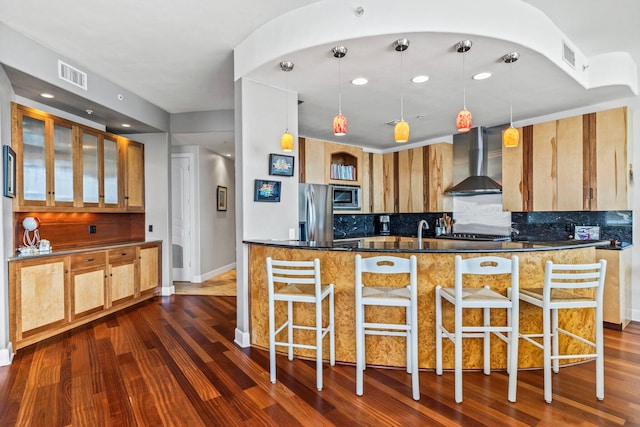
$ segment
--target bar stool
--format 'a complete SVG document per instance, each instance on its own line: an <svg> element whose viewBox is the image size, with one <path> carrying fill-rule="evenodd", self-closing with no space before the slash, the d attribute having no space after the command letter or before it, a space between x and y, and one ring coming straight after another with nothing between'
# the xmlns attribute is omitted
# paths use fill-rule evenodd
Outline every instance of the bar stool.
<svg viewBox="0 0 640 427"><path fill-rule="evenodd" d="M363 393L363 375L366 367L365 340L365 335L401 336L406 338L407 372L412 375L412 396L414 400L420 400L417 341L417 263L416 256L412 255L409 259L389 256L382 256L363 258L358 253L355 258L355 276L356 356L356 394L361 397ZM404 324L389 323L369 321L365 320L365 306L388 306L405 307L406 319ZM409 283L403 287L390 286L386 287L367 286L362 279L363 273L388 275L393 274L409 274Z"/></svg>
<svg viewBox="0 0 640 427"><path fill-rule="evenodd" d="M334 302L334 289L333 284L321 285L320 262L317 258L312 261L286 261L274 260L268 256L266 261L268 282L269 328L270 378L272 383L276 384L276 357L275 350L276 346L283 346L288 348L288 359L293 361L293 348L303 348L315 350L316 354L316 375L317 389L322 391L323 383L322 369L323 355L323 339L329 333L329 340L330 365L335 366ZM293 307L294 302L315 304L315 322L313 326L294 324ZM294 343L294 333L296 329L315 331L315 345L301 344ZM287 301L287 316L286 321L276 328L275 321L275 301ZM328 297L329 315L328 324L323 326L322 317L323 313L322 306L323 300ZM287 341L277 341L276 336L287 327ZM281 283L285 285L275 289L275 283Z"/></svg>
<svg viewBox="0 0 640 427"><path fill-rule="evenodd" d="M509 374L508 401L516 402L517 381L519 312L518 308L519 268L518 257L513 255L510 259L492 256L487 256L465 259L458 255L455 257L454 288L436 286L435 293L436 328L436 374L441 376L443 371L442 350L442 341L443 335L454 343L455 400L459 404L463 401L462 378L462 348L463 338L483 338L484 375L490 375L490 338L492 333L507 343L507 370ZM493 290L487 285L477 288L463 287L463 275L501 275L510 273L511 287L507 291L507 297ZM463 321L463 309L483 309L483 326L464 326ZM454 305L454 331L452 332L445 327L442 320L443 299ZM491 309L507 309L507 325L491 325Z"/></svg>
<svg viewBox="0 0 640 427"><path fill-rule="evenodd" d="M520 334L521 338L543 350L544 368L544 398L547 403L552 403L552 387L551 372L552 364L554 373L559 373L559 359L596 359L596 396L598 400L604 400L604 356L603 333L603 294L606 269L606 260L601 260L597 263L587 264L556 264L551 261L546 262L543 288L527 289L521 289L520 299L541 308L543 321L542 334ZM574 334L558 326L558 309L580 309L592 307L595 311L595 340ZM559 349L560 334L583 343L594 349L595 353L568 354L570 347L561 355ZM591 295L581 292L575 292L576 289L591 289ZM542 337L542 344L538 341Z"/></svg>

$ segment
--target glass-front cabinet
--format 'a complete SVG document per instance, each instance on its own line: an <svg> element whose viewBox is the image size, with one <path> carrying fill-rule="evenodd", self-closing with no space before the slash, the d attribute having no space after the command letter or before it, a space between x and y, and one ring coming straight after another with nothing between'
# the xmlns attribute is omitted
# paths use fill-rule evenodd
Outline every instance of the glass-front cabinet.
<svg viewBox="0 0 640 427"><path fill-rule="evenodd" d="M22 135L22 145L16 152L18 159L17 178L17 188L23 189L17 194L20 206L46 207L72 207L74 203L74 180L73 129L71 124L64 122L55 122L52 118L19 110L16 122L18 130Z"/></svg>
<svg viewBox="0 0 640 427"><path fill-rule="evenodd" d="M14 211L27 211L33 209L53 211L144 211L144 145L127 139L72 122L17 104L12 104L13 125L12 146L16 154L16 198L14 204Z"/></svg>

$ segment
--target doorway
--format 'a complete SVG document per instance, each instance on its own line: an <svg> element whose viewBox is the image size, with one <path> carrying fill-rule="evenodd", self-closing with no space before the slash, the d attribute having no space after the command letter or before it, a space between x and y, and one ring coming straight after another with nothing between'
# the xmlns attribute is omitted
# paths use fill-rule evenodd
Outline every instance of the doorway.
<svg viewBox="0 0 640 427"><path fill-rule="evenodd" d="M172 203L172 258L173 280L189 282L193 281L193 264L192 259L195 254L192 235L194 226L193 209L194 192L193 161L193 155L188 154L172 154L171 159Z"/></svg>

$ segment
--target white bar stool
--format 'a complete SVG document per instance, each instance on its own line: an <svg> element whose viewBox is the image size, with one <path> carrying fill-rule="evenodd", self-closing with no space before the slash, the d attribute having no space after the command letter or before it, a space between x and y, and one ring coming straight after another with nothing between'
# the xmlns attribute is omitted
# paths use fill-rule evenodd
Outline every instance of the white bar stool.
<svg viewBox="0 0 640 427"><path fill-rule="evenodd" d="M288 348L288 359L293 361L293 348L300 348L313 349L316 353L316 371L317 389L322 391L323 383L322 369L323 345L323 338L329 333L330 366L335 366L334 302L334 289L333 284L321 285L320 262L317 258L312 261L279 261L268 257L266 261L268 282L270 374L271 383L276 383L276 357L275 350L276 346L284 346ZM315 305L315 322L313 326L293 324L293 302L310 303ZM315 345L301 344L294 343L294 333L295 329L311 330L315 331ZM287 301L287 320L276 328L275 321L275 301ZM323 326L322 315L322 301L328 297L329 317L327 326ZM287 328L287 341L277 341L276 337L285 328ZM275 283L283 283L284 285L275 290Z"/></svg>
<svg viewBox="0 0 640 427"><path fill-rule="evenodd" d="M484 375L490 375L490 338L492 333L507 343L507 370L509 374L508 401L516 402L517 380L519 313L518 305L519 271L518 257L512 255L511 259L491 256L464 259L459 255L455 257L454 288L436 286L435 293L436 328L436 374L441 376L443 371L442 350L442 340L443 336L454 342L455 401L460 404L463 400L462 379L462 348L463 338L483 338ZM510 273L511 287L507 291L507 296L491 290L488 285L476 288L463 287L463 275L501 275ZM479 309L483 309L483 326L464 326L463 321L463 309ZM452 332L445 327L442 321L443 299L454 305L454 331ZM507 309L507 325L491 326L491 309Z"/></svg>
<svg viewBox="0 0 640 427"><path fill-rule="evenodd" d="M365 335L401 336L406 337L407 356L406 369L412 376L412 396L414 400L420 400L418 362L417 297L417 261L414 255L409 258L382 256L363 258L358 253L355 258L355 285L356 347L356 394L361 397L363 393L363 376L366 366L365 343ZM390 306L405 307L406 313L406 322L402 324L371 322L365 321L365 306ZM409 274L409 283L403 287L390 286L386 287L379 287L367 286L362 279L363 273L382 274Z"/></svg>
<svg viewBox="0 0 640 427"><path fill-rule="evenodd" d="M551 261L546 262L543 288L527 289L521 289L520 300L536 306L542 308L543 328L541 334L520 334L521 338L543 350L544 366L544 398L547 403L552 403L552 393L551 366L555 373L559 373L559 360L583 358L596 360L596 396L598 400L604 400L604 356L603 333L603 308L602 304L606 266L606 260L601 260L597 263L587 264L555 264ZM593 308L595 312L595 340L574 334L558 326L558 309L578 309L580 308ZM569 354L560 354L559 349L560 333L583 343L594 349L595 353ZM591 289L590 295L585 292L577 293L575 289ZM538 341L542 337L542 344Z"/></svg>

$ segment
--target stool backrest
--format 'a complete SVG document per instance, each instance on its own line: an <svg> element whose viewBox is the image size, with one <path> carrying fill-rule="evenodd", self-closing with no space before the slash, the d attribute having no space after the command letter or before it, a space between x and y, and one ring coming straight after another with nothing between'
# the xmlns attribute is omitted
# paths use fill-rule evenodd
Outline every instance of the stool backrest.
<svg viewBox="0 0 640 427"><path fill-rule="evenodd" d="M460 255L456 255L454 263L455 273L455 288L456 298L462 299L463 275L481 275L486 276L507 274L511 274L511 291L512 299L517 300L519 296L518 292L519 286L519 259L515 255L510 258L506 258L494 256L484 256L480 257L463 259Z"/></svg>
<svg viewBox="0 0 640 427"><path fill-rule="evenodd" d="M389 256L380 256L363 258L360 254L357 254L355 260L356 264L355 268L356 282L356 288L360 289L365 285L362 281L362 273L385 274L409 274L409 282L408 286L411 288L411 292L417 292L417 259L415 255L410 256L410 258L406 258Z"/></svg>
<svg viewBox="0 0 640 427"><path fill-rule="evenodd" d="M274 292L275 283L282 283L287 285L304 284L311 284L315 285L315 294L319 297L321 293L321 285L320 262L317 258L311 261L299 261L277 260L268 257L266 260L269 294Z"/></svg>
<svg viewBox="0 0 640 427"><path fill-rule="evenodd" d="M545 265L545 274L543 294L543 300L550 301L552 289L585 289L590 288L594 289L593 299L601 302L603 294L606 269L606 260L600 260L599 262L586 264L556 264L551 261L547 261Z"/></svg>

